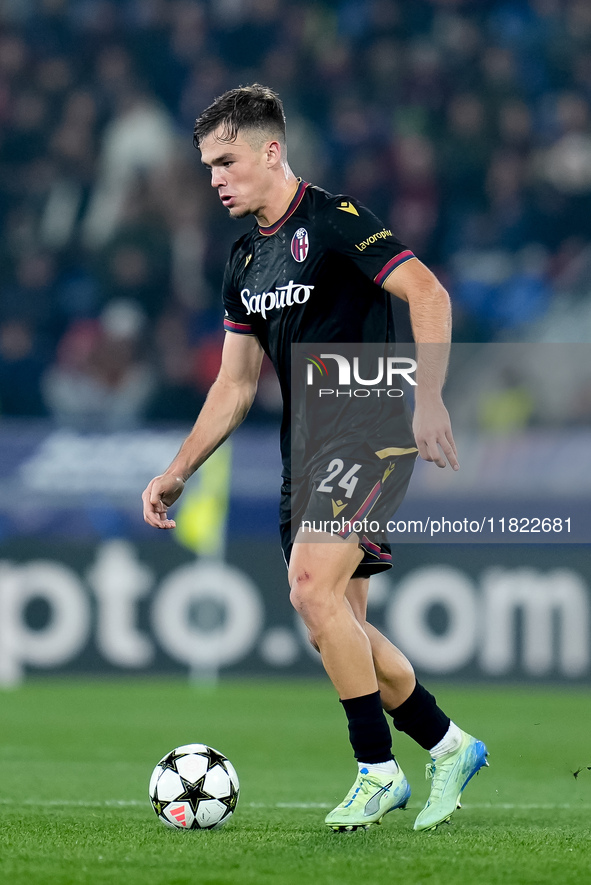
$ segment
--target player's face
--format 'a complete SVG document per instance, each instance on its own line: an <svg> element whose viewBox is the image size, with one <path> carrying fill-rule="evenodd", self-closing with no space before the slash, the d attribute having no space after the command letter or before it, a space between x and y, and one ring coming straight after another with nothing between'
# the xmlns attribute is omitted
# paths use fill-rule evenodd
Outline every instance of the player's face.
<svg viewBox="0 0 591 885"><path fill-rule="evenodd" d="M251 214L260 214L271 185L268 142L258 147L250 143L239 131L236 141L230 143L220 141L218 135L219 129L204 138L200 146L202 162L211 172L211 184L218 192L221 202L228 210L231 217L242 218Z"/></svg>

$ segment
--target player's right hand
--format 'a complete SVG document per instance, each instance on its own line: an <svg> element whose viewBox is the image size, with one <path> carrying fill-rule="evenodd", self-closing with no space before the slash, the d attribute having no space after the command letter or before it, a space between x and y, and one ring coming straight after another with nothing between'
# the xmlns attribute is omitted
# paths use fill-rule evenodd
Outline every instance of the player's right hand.
<svg viewBox="0 0 591 885"><path fill-rule="evenodd" d="M144 520L155 528L164 529L171 529L176 527L175 521L167 517L167 510L180 496L184 488L184 480L180 477L168 474L164 474L153 478L142 494Z"/></svg>

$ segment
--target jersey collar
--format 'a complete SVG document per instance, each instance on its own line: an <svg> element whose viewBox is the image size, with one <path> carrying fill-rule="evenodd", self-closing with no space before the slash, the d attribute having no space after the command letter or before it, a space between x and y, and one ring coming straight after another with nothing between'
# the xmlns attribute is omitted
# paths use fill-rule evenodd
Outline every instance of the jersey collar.
<svg viewBox="0 0 591 885"><path fill-rule="evenodd" d="M259 231L262 235L269 236L277 232L281 227L291 216L296 210L300 204L304 195L305 191L308 186L308 182L298 179L299 184L295 194L286 211L274 224L268 227L263 227L259 225Z"/></svg>

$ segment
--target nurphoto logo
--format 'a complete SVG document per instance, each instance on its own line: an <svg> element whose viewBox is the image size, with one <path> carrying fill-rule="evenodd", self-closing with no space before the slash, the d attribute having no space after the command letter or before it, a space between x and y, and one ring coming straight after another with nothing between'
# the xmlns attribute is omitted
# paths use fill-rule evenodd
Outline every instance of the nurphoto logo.
<svg viewBox="0 0 591 885"><path fill-rule="evenodd" d="M306 385L314 387L317 379L334 384L332 388L324 387L318 388L318 396L344 396L362 398L385 395L394 398L402 397L405 392L393 384L402 380L415 387L417 383L413 376L418 366L414 359L405 357L381 356L376 358L370 377L362 377L360 358L356 356L350 359L341 354L334 353L308 354L306 358L307 364ZM368 368L366 364L363 374L368 374ZM361 385L355 388L354 384ZM327 360L332 362L327 365Z"/></svg>

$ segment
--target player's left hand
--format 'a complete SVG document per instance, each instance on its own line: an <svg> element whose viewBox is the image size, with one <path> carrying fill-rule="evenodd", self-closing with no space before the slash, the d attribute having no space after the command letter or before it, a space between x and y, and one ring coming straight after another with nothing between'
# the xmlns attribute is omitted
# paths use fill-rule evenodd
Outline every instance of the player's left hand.
<svg viewBox="0 0 591 885"><path fill-rule="evenodd" d="M453 436L449 414L443 402L440 397L416 401L413 422L413 432L420 456L425 460L435 463L438 467L444 468L448 462L455 471L459 470L459 465L456 447Z"/></svg>

